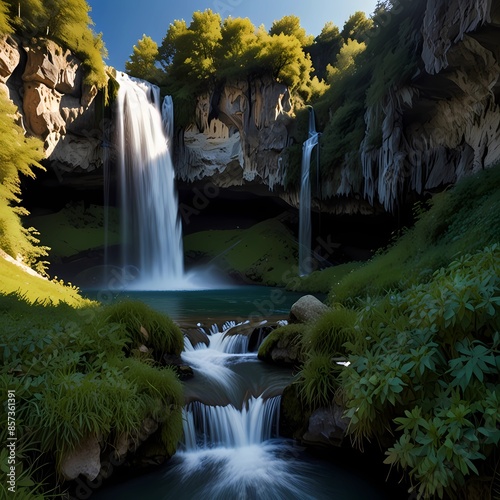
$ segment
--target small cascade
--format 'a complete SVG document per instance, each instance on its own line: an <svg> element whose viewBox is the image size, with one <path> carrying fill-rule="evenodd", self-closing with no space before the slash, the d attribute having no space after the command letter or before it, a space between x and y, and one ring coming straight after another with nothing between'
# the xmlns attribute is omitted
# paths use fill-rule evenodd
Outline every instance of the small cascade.
<svg viewBox="0 0 500 500"><path fill-rule="evenodd" d="M148 82L129 77L125 74L118 72L116 77L120 85L117 101L118 117L117 145L119 156L119 165L120 203L123 246L122 257L122 266L134 266L138 269L139 277L137 288L153 290L174 289L183 277L183 260L181 224L178 215L178 204L174 181L174 172L169 148L173 131L173 108L171 99L165 99L163 106L163 121L160 111L160 89Z"/></svg>
<svg viewBox="0 0 500 500"><path fill-rule="evenodd" d="M186 451L212 448L216 446L232 448L243 447L260 444L276 435L278 430L280 397L265 399L261 397L251 397L244 405L241 410L232 405L222 406L211 406L198 402L191 402L184 411L184 431Z"/></svg>
<svg viewBox="0 0 500 500"><path fill-rule="evenodd" d="M314 109L309 106L309 129L308 138L303 144L303 148L301 168L301 183L299 205L299 275L302 276L308 275L312 270L311 247L312 234L311 225L311 193L310 170L312 152L314 148L318 143L320 134L316 130Z"/></svg>

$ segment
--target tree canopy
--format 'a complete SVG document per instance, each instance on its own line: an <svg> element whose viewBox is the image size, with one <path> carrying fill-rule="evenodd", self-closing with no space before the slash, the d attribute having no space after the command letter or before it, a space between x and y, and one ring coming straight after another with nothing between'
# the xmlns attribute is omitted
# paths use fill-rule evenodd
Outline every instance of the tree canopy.
<svg viewBox="0 0 500 500"><path fill-rule="evenodd" d="M160 78L160 70L156 67L156 63L158 56L158 45L152 38L144 34L142 38L133 47L133 52L130 56L130 60L125 63L125 68L127 73L132 76L150 81L154 83L158 83Z"/></svg>
<svg viewBox="0 0 500 500"><path fill-rule="evenodd" d="M15 258L21 258L28 264L33 264L42 256L46 255L45 248L37 246L38 240L34 237L35 231L24 228L19 217L28 213L19 205L21 176L34 177L32 167L42 168L39 162L43 157L43 143L38 139L25 137L23 129L15 122L16 107L12 104L4 92L0 91L0 139L0 248L10 255Z"/></svg>
<svg viewBox="0 0 500 500"><path fill-rule="evenodd" d="M277 35L282 34L295 37L300 43L302 47L310 46L315 38L311 35L307 35L305 29L301 27L300 18L294 15L288 15L278 20L274 21L269 31L269 35Z"/></svg>

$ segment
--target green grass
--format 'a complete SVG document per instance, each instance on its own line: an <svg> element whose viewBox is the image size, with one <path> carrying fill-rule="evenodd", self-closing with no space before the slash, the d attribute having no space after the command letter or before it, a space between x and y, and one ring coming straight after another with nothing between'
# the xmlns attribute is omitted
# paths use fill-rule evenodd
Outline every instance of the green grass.
<svg viewBox="0 0 500 500"><path fill-rule="evenodd" d="M287 283L286 289L293 291L312 293L328 293L333 285L339 283L345 276L359 268L363 264L360 262L351 262L334 266L321 270L312 272L310 275L303 277L295 277Z"/></svg>
<svg viewBox="0 0 500 500"><path fill-rule="evenodd" d="M168 317L150 310L141 303L127 303L125 312L122 304L107 307L89 304L76 309L62 302L57 305L36 303L30 304L17 295L0 295L0 323L2 327L0 342L0 386L16 391L17 407L17 430L20 448L32 450L22 458L25 467L32 458L42 456L50 469L59 471L65 454L74 449L87 436L97 436L105 446L113 446L123 434L138 440L144 418L153 418L159 425L157 442L165 456L173 453L182 433L182 386L173 370L160 366L163 354L177 354L183 337ZM142 340L150 349L150 355L145 359L135 348L142 333L133 331L132 325L140 325L149 329L149 339ZM47 482L44 470L30 474L35 483ZM6 426L0 428L0 438L6 442ZM0 403L4 403L6 391L2 390Z"/></svg>
<svg viewBox="0 0 500 500"><path fill-rule="evenodd" d="M35 226L40 233L41 244L50 247L49 257L52 261L71 256L90 249L102 248L105 243L104 208L93 204L85 210L82 203L67 205L67 206L56 213L29 218L29 224ZM108 244L112 245L120 243L119 222L118 210L110 207L109 216Z"/></svg>
<svg viewBox="0 0 500 500"><path fill-rule="evenodd" d="M238 275L252 282L272 286L283 285L290 274L290 270L297 266L298 256L298 249L297 244L290 232L277 218L264 221L244 230L215 230L199 232L184 237L184 250L186 254L193 253L206 259L218 267L229 273Z"/></svg>
<svg viewBox="0 0 500 500"><path fill-rule="evenodd" d="M332 287L329 298L330 302L344 301L368 295L374 295L391 290L402 290L415 283L429 280L435 270L446 265L459 255L481 249L486 246L500 241L500 165L463 180L450 190L436 195L433 199L429 210L421 212L414 227L408 230L387 249L356 270L348 274Z"/></svg>
<svg viewBox="0 0 500 500"><path fill-rule="evenodd" d="M20 267L0 257L0 274L2 278L0 281L0 294L7 295L7 294L16 293L23 297L29 302L57 303L62 302L78 307L89 304L88 300L81 297L76 289L62 284L60 282L54 281L37 276L33 276Z"/></svg>

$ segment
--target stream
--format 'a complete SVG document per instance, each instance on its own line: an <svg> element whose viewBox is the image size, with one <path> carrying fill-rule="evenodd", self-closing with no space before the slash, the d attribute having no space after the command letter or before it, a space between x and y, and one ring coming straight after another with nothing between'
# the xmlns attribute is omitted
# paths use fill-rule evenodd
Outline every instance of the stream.
<svg viewBox="0 0 500 500"><path fill-rule="evenodd" d="M257 359L257 352L249 352L248 337L241 335L226 336L226 332L234 325L236 321L215 322L209 327L198 323L198 328L209 336L209 346L202 342L194 346L186 337L182 359L193 368L195 376L185 383L186 402L183 421L184 439L174 457L166 464L153 472L97 492L93 498L129 500L144 499L159 500L224 499L273 500L336 499L341 500L358 499L381 500L389 497L382 485L383 478L376 482L366 477L366 472L343 463L340 449L337 457L318 458L292 440L279 437L280 394L293 378L291 370L266 364ZM217 297L227 317L231 308L223 298L237 301L247 315L256 307L252 301L259 287L240 288L236 290L218 291ZM168 301L174 299L170 292L148 292L141 295L142 300L161 310L168 309ZM187 321L187 312L181 304L193 304L193 292L176 292L174 301L178 306L173 319ZM285 299L270 312L268 316L286 318L290 306L299 294L285 294ZM263 292L272 293L273 289L260 290L261 301ZM203 315L203 311L196 311L196 319ZM210 311L217 317L217 309Z"/></svg>

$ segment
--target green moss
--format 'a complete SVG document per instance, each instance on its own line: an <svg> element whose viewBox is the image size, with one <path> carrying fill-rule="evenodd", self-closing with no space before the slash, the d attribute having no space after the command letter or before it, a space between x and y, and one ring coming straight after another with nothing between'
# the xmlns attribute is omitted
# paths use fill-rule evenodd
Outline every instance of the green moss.
<svg viewBox="0 0 500 500"><path fill-rule="evenodd" d="M231 274L237 275L252 282L273 286L283 285L298 260L298 247L290 231L277 219L270 219L243 230L217 230L195 233L184 238L184 250L187 255L191 253L203 256L213 264Z"/></svg>
<svg viewBox="0 0 500 500"><path fill-rule="evenodd" d="M271 360L271 353L274 348L279 346L287 346L287 349L296 353L298 362L303 362L303 355L302 340L307 328L307 325L301 324L289 324L284 326L277 328L269 334L259 348L258 355L259 359L267 360Z"/></svg>
<svg viewBox="0 0 500 500"><path fill-rule="evenodd" d="M94 205L84 208L83 203L74 203L68 205L57 213L29 218L29 223L35 226L40 232L40 242L51 249L49 253L51 261L74 255L87 250L104 247L105 241L105 215L103 207ZM119 221L118 209L110 208L108 226L108 245L120 244Z"/></svg>
<svg viewBox="0 0 500 500"><path fill-rule="evenodd" d="M312 272L310 275L303 277L296 277L287 283L287 289L292 291L314 293L328 293L333 285L338 283L347 275L360 267L363 264L359 262L351 262L335 266L334 266L321 270Z"/></svg>
<svg viewBox="0 0 500 500"><path fill-rule="evenodd" d="M179 327L167 316L158 312L141 302L127 300L111 305L104 310L107 320L111 323L116 323L124 326L132 348L136 348L143 345L152 349L156 360L160 362L165 354L171 354L180 355L183 349L184 343L183 335Z"/></svg>

